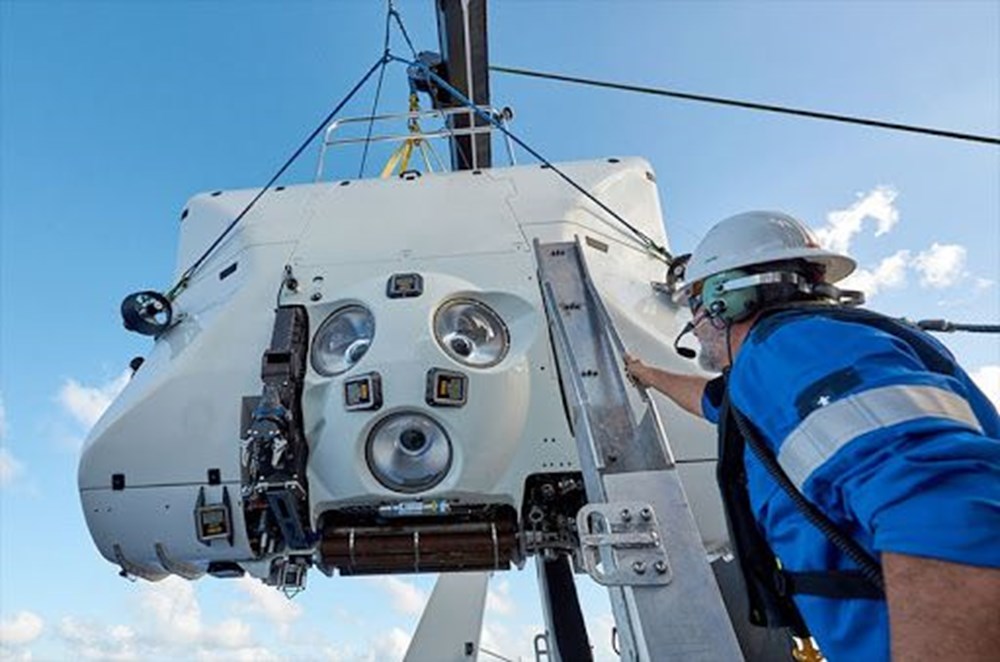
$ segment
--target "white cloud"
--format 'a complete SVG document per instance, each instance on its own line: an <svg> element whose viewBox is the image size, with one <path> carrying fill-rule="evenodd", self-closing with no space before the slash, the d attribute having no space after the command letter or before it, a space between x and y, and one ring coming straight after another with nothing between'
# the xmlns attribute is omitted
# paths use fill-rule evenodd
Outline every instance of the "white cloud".
<svg viewBox="0 0 1000 662"><path fill-rule="evenodd" d="M59 637L67 644L74 657L92 660L128 661L140 659L135 632L130 628L120 625L108 627L88 622L72 617L65 617L59 622L58 631Z"/></svg>
<svg viewBox="0 0 1000 662"><path fill-rule="evenodd" d="M249 646L252 642L252 631L250 625L238 619L231 618L225 620L206 631L205 636L206 643L228 649L237 649Z"/></svg>
<svg viewBox="0 0 1000 662"><path fill-rule="evenodd" d="M192 583L176 577L169 577L160 582L145 585L140 602L140 607L145 617L152 621L152 631L164 634L176 643L183 644L196 644L202 634L201 612Z"/></svg>
<svg viewBox="0 0 1000 662"><path fill-rule="evenodd" d="M235 586L250 597L250 602L242 605L241 611L261 615L275 625L283 636L287 634L290 625L300 617L303 611L302 606L289 599L282 593L273 587L264 584L258 580L251 577L244 577L236 581Z"/></svg>
<svg viewBox="0 0 1000 662"><path fill-rule="evenodd" d="M1000 411L1000 365L985 365L970 373L970 376L976 384L987 396L992 402L995 407Z"/></svg>
<svg viewBox="0 0 1000 662"><path fill-rule="evenodd" d="M497 582L492 582L487 594L486 607L487 611L502 616L510 616L515 610L515 603L510 594L510 583L505 579Z"/></svg>
<svg viewBox="0 0 1000 662"><path fill-rule="evenodd" d="M876 223L875 237L889 232L899 219L899 213L894 204L898 193L890 187L880 186L865 194L860 196L858 200L847 209L831 211L827 215L827 225L815 231L823 248L840 253L849 253L851 241L861 230L865 219L873 219Z"/></svg>
<svg viewBox="0 0 1000 662"><path fill-rule="evenodd" d="M398 627L394 627L385 635L371 642L370 655L364 660L374 662L395 662L404 658L410 643L411 635Z"/></svg>
<svg viewBox="0 0 1000 662"><path fill-rule="evenodd" d="M6 447L0 446L0 490L9 486L23 473L24 465L16 459L12 453Z"/></svg>
<svg viewBox="0 0 1000 662"><path fill-rule="evenodd" d="M201 607L193 584L176 577L169 577L159 583L142 585L134 628L126 625L107 625L73 617L63 618L59 625L57 633L74 656L85 659L116 660L174 659L270 661L282 658L253 642L253 632L250 625L234 617L213 623L203 621Z"/></svg>
<svg viewBox="0 0 1000 662"><path fill-rule="evenodd" d="M31 651L27 649L11 649L0 646L0 662L33 662L34 659Z"/></svg>
<svg viewBox="0 0 1000 662"><path fill-rule="evenodd" d="M195 659L206 662L276 662L286 659L264 647L256 646L223 651L201 650L197 652Z"/></svg>
<svg viewBox="0 0 1000 662"><path fill-rule="evenodd" d="M168 577L159 583L141 585L132 624L104 624L93 619L70 616L62 618L55 628L56 635L63 645L65 658L114 661L157 659L191 659L211 661L227 661L267 662L286 659L254 641L253 630L247 622L231 617L215 622L203 621L202 610L193 584L176 577ZM0 660L15 659L30 659L30 652L10 647L30 643L39 637L44 627L41 618L29 612L22 612L0 622ZM295 610L283 612L271 606L260 609L263 613L279 620L288 618L287 613L299 614L300 608L296 605ZM25 651L29 657L19 655Z"/></svg>
<svg viewBox="0 0 1000 662"><path fill-rule="evenodd" d="M12 617L0 620L0 645L22 645L30 643L39 637L44 628L44 622L39 616L29 611L20 611Z"/></svg>
<svg viewBox="0 0 1000 662"><path fill-rule="evenodd" d="M309 655L309 659L322 659L328 662L398 662L404 659L411 641L411 635L399 627L394 627L374 637L349 643L343 641L336 646L328 646L318 647L315 652Z"/></svg>
<svg viewBox="0 0 1000 662"><path fill-rule="evenodd" d="M83 426L89 430L97 421L113 400L121 391L129 381L131 374L131 370L126 370L116 378L104 384L97 386L86 386L73 379L67 379L59 391L58 400L63 407Z"/></svg>
<svg viewBox="0 0 1000 662"><path fill-rule="evenodd" d="M22 474L24 467L22 463L16 459L10 450L2 445L7 435L7 426L6 413L2 394L0 394L0 489L10 486L18 476Z"/></svg>
<svg viewBox="0 0 1000 662"><path fill-rule="evenodd" d="M906 285L906 277L907 265L910 259L910 251L903 249L892 255L881 260L874 270L859 269L838 285L843 288L859 290L865 293L867 298L871 298L880 291L887 288L897 288Z"/></svg>
<svg viewBox="0 0 1000 662"><path fill-rule="evenodd" d="M941 245L935 242L929 249L918 254L913 261L913 266L921 275L921 286L942 289L954 285L966 275L965 264L967 252L964 247L956 244Z"/></svg>
<svg viewBox="0 0 1000 662"><path fill-rule="evenodd" d="M389 595L391 607L396 611L405 614L412 615L422 613L429 597L427 593L419 588L413 583L394 576L380 576L370 579L374 584Z"/></svg>

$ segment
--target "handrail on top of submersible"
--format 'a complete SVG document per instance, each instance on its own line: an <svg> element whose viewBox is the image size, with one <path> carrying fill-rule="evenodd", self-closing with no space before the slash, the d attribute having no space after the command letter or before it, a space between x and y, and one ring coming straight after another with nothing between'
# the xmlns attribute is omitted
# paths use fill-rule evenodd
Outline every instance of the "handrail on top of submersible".
<svg viewBox="0 0 1000 662"><path fill-rule="evenodd" d="M315 181L322 181L326 154L328 148L340 145L383 142L403 142L409 140L451 138L461 136L473 136L492 133L493 125L475 125L477 110L465 106L445 109L430 109L403 113L343 118L334 120L328 125L321 143ZM404 133L379 135L368 137L350 137L333 139L333 134L344 125L374 122L400 121L405 120L409 122L429 118L439 118L443 120L455 115L464 115L469 117L470 126L466 128L452 128L445 125L438 129L429 131L408 131ZM507 109L499 110L491 106L477 106L478 110L489 114L497 119L504 127L511 116ZM517 165L509 136L504 133L507 153L510 165Z"/></svg>

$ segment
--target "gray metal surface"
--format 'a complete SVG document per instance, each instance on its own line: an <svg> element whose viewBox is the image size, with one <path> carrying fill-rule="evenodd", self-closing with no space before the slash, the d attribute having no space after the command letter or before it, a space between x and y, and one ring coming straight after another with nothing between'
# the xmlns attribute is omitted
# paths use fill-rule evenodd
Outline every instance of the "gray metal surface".
<svg viewBox="0 0 1000 662"><path fill-rule="evenodd" d="M580 540L580 551L584 568L594 580L605 586L628 585L659 585L670 583L671 574L667 556L661 544L659 532L659 525L652 505L644 502L617 501L609 504L589 504L581 509L577 516L577 524Z"/></svg>
<svg viewBox="0 0 1000 662"><path fill-rule="evenodd" d="M621 368L622 343L589 276L579 244L570 242L535 244L539 276L554 341L564 395L570 410L589 502L594 505L606 504L607 513L650 506L661 557L669 582L643 585L646 574L657 569L645 566L631 585L611 586L609 590L624 660L684 660L711 661L743 659L655 409L643 392L643 411L637 423ZM601 565L613 564L608 543L601 552ZM584 529L582 535L598 534Z"/></svg>
<svg viewBox="0 0 1000 662"><path fill-rule="evenodd" d="M489 578L489 573L445 573L439 576L404 658L404 662L470 662L477 659Z"/></svg>

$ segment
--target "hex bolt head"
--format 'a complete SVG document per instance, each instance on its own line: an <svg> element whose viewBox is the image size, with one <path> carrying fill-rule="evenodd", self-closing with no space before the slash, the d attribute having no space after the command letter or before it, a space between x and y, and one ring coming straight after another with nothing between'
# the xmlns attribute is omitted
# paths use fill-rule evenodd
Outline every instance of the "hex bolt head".
<svg viewBox="0 0 1000 662"><path fill-rule="evenodd" d="M623 508L620 513L621 520L626 523L632 521L632 512L627 508Z"/></svg>
<svg viewBox="0 0 1000 662"><path fill-rule="evenodd" d="M638 561L633 562L632 567L633 571L637 574L641 575L646 572L646 563L640 560L636 560Z"/></svg>
<svg viewBox="0 0 1000 662"><path fill-rule="evenodd" d="M645 521L651 521L653 513L651 508L647 506L641 509L640 514L641 518Z"/></svg>
<svg viewBox="0 0 1000 662"><path fill-rule="evenodd" d="M665 574L668 569L667 563L663 560L658 560L654 565L655 571L659 574Z"/></svg>

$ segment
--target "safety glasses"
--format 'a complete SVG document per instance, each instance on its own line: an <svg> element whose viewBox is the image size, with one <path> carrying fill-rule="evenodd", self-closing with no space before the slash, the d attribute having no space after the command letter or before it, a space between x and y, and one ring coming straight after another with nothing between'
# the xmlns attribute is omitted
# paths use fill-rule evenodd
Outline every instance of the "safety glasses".
<svg viewBox="0 0 1000 662"><path fill-rule="evenodd" d="M703 305L702 288L703 290L703 281L699 281L691 285L688 292L688 305L692 315L696 315Z"/></svg>

